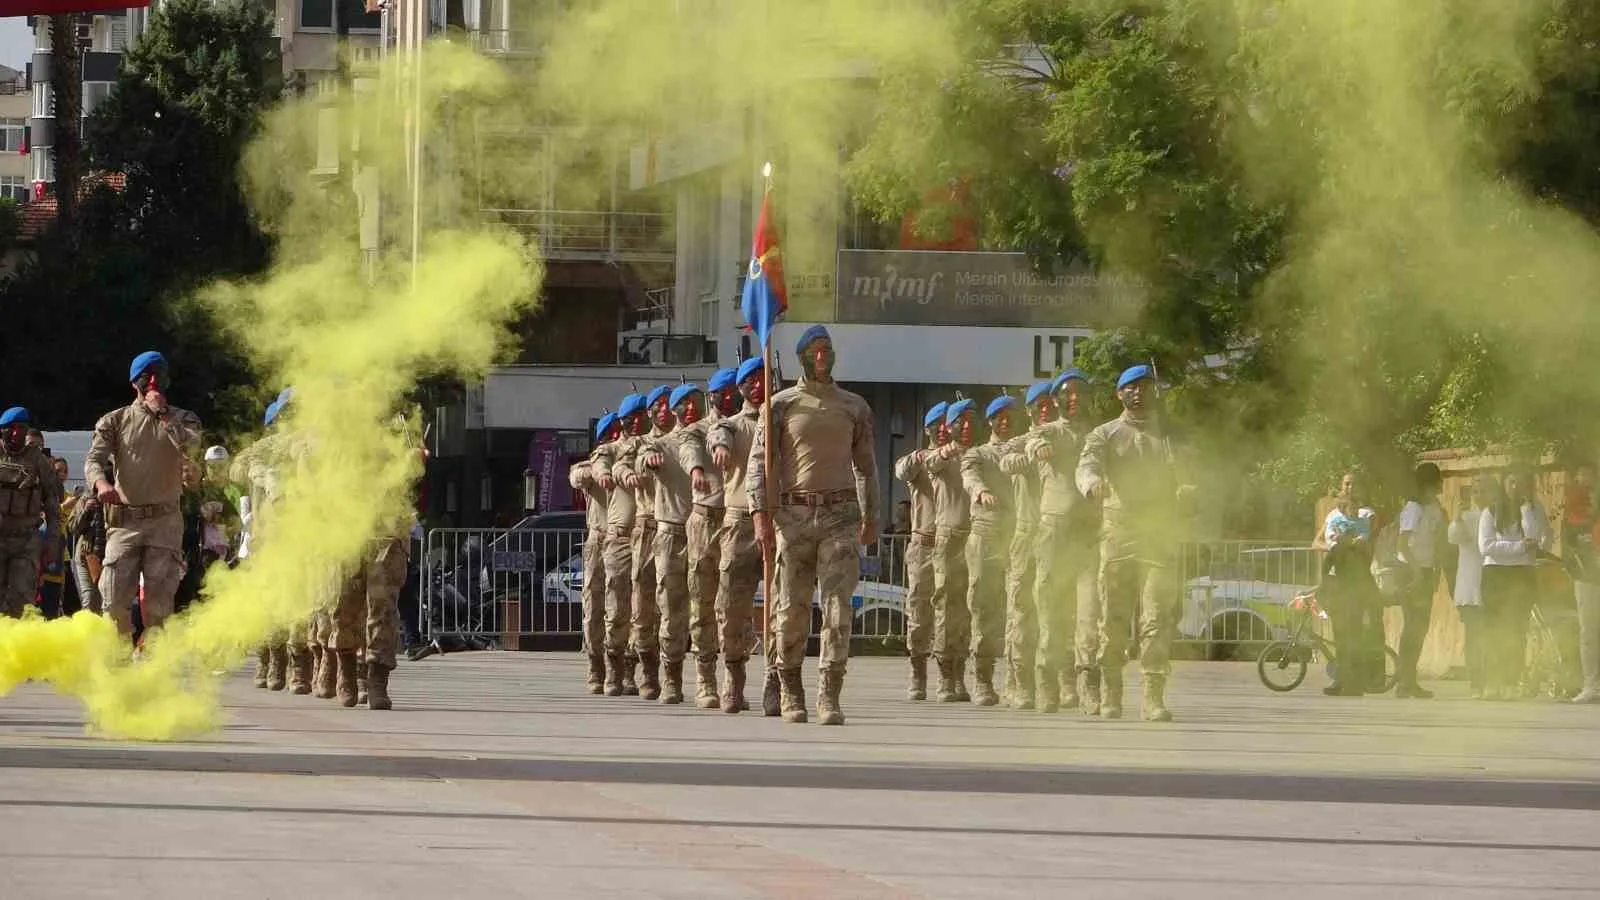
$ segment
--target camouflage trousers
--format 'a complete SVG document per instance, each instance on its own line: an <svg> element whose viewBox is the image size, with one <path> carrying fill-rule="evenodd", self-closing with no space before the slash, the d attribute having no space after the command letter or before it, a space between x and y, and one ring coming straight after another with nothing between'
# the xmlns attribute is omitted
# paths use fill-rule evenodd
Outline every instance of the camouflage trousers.
<svg viewBox="0 0 1600 900"><path fill-rule="evenodd" d="M1133 557L1111 558L1103 547L1099 578L1104 607L1100 630L1100 648L1097 663L1102 669L1119 668L1126 662L1126 647L1137 615L1140 670L1146 675L1170 675L1170 648L1182 603L1167 562Z"/></svg>
<svg viewBox="0 0 1600 900"><path fill-rule="evenodd" d="M689 627L688 540L685 525L658 520L654 542L656 582L655 599L660 609L660 623L659 642L663 658L669 661L681 660L686 656L689 645Z"/></svg>
<svg viewBox="0 0 1600 900"><path fill-rule="evenodd" d="M1042 516L1034 538L1035 579L1034 586L1035 619L1033 629L1023 625L1025 639L1019 660L1062 672L1091 669L1098 664L1099 632L1102 617L1095 546L1087 535L1075 533L1066 516Z"/></svg>
<svg viewBox="0 0 1600 900"><path fill-rule="evenodd" d="M747 661L754 644L754 595L762 577L762 554L756 539L753 521L748 511L730 508L726 511L718 534L719 556L716 611L721 646L727 663Z"/></svg>
<svg viewBox="0 0 1600 900"><path fill-rule="evenodd" d="M617 526L608 526L603 538L602 557L604 575L605 631L604 647L608 653L624 653L629 649L629 631L632 619L632 578L633 556L630 530Z"/></svg>
<svg viewBox="0 0 1600 900"><path fill-rule="evenodd" d="M405 538L375 540L371 554L346 584L331 615L331 634L328 647L336 651L365 649L365 661L389 669L395 668L400 626L397 600L406 580L409 545Z"/></svg>
<svg viewBox="0 0 1600 900"><path fill-rule="evenodd" d="M41 555L41 539L37 531L30 530L26 532L0 535L0 616L21 617L24 608L33 602L37 593Z"/></svg>
<svg viewBox="0 0 1600 900"><path fill-rule="evenodd" d="M305 596L315 599L318 604L316 611L290 625L279 642L291 654L307 653L314 645L326 648L330 645L332 631L332 613L338 603L347 583L347 578L339 575L331 575L324 579L310 583L301 590Z"/></svg>
<svg viewBox="0 0 1600 900"><path fill-rule="evenodd" d="M1005 655L1010 663L1031 668L1034 663L1037 640L1038 619L1035 592L1036 569L1034 558L1035 529L1032 524L1019 521L1009 548L1006 581Z"/></svg>
<svg viewBox="0 0 1600 900"><path fill-rule="evenodd" d="M953 662L964 659L969 654L971 635L971 617L966 604L969 582L965 550L969 535L966 531L940 531L936 534L932 560L934 577L932 603L934 620L933 653L939 660Z"/></svg>
<svg viewBox="0 0 1600 900"><path fill-rule="evenodd" d="M635 654L656 653L660 651L660 611L657 605L657 581L655 549L656 524L654 518L639 517L635 522L631 537L632 571L631 575L632 595L630 645Z"/></svg>
<svg viewBox="0 0 1600 900"><path fill-rule="evenodd" d="M593 657L605 653L605 605L606 593L604 559L604 530L599 528L591 528L587 531L581 552L583 582L581 592L582 626L582 644L584 653Z"/></svg>
<svg viewBox="0 0 1600 900"><path fill-rule="evenodd" d="M970 577L967 599L971 622L973 659L981 661L991 661L1002 658L1005 652L1006 586L1007 569L1014 529L1008 523L990 528L975 528L967 539L966 559Z"/></svg>
<svg viewBox="0 0 1600 900"><path fill-rule="evenodd" d="M140 591L140 579L143 575L143 599L141 603L141 618L145 631L160 627L173 612L175 594L183 575L184 565L181 550L183 523L181 514L175 511L169 514L131 522L108 530L107 547L99 585L106 614L115 624L120 634L132 638L132 606Z"/></svg>
<svg viewBox="0 0 1600 900"><path fill-rule="evenodd" d="M904 555L907 584L905 607L908 652L911 657L926 657L931 653L935 622L933 599L936 581L934 573L935 540L933 536L913 533L910 537Z"/></svg>
<svg viewBox="0 0 1600 900"><path fill-rule="evenodd" d="M721 644L719 637L719 622L716 605L719 577L720 543L718 536L725 512L723 508L696 504L687 521L688 586L690 613L689 627L693 651L699 658L713 658L718 655Z"/></svg>
<svg viewBox="0 0 1600 900"><path fill-rule="evenodd" d="M828 506L781 505L773 514L777 540L776 565L777 595L773 613L778 667L796 670L803 664L810 627L813 595L820 591L822 609L821 666L843 668L848 660L853 620L853 596L860 577L860 543L861 511L858 503L852 500Z"/></svg>

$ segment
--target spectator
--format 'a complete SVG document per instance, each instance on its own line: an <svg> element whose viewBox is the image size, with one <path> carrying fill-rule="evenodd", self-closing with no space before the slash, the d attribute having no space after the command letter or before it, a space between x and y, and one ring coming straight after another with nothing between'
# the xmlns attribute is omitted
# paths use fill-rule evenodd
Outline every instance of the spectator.
<svg viewBox="0 0 1600 900"><path fill-rule="evenodd" d="M1440 469L1432 463L1425 463L1415 468L1412 492L1399 515L1397 554L1408 573L1398 599L1403 613L1403 629L1400 637L1395 695L1399 698L1431 699L1434 695L1419 685L1417 671L1419 659L1431 622L1433 599L1438 582L1438 560L1445 530L1444 513L1438 499L1442 484Z"/></svg>
<svg viewBox="0 0 1600 900"><path fill-rule="evenodd" d="M1484 556L1482 595L1488 621L1489 646L1487 663L1488 675L1484 699L1516 699L1525 659L1527 624L1536 589L1535 568L1541 549L1550 546L1549 524L1542 507L1532 497L1531 473L1521 467L1508 473L1479 520L1479 548Z"/></svg>
<svg viewBox="0 0 1600 900"><path fill-rule="evenodd" d="M1465 630L1464 656L1468 672L1471 699L1483 699L1486 683L1486 654L1488 642L1487 627L1482 599L1484 556L1478 545L1478 534L1481 518L1495 491L1493 480L1486 475L1475 478L1471 487L1462 489L1460 510L1447 528L1448 541L1459 549L1455 579L1452 588L1452 598Z"/></svg>
<svg viewBox="0 0 1600 900"><path fill-rule="evenodd" d="M1316 544L1326 550L1320 594L1332 620L1338 664L1334 682L1323 690L1329 696L1359 696L1383 691L1381 606L1371 570L1375 511L1361 504L1359 475L1352 471L1342 476L1334 507L1326 518ZM1372 671L1376 655L1377 672Z"/></svg>
<svg viewBox="0 0 1600 900"><path fill-rule="evenodd" d="M1573 698L1576 704L1600 703L1600 555L1596 552L1600 539L1600 521L1595 500L1596 466L1585 461L1575 468L1568 488L1563 518L1563 549L1573 579L1578 617L1579 651L1583 680L1582 690Z"/></svg>

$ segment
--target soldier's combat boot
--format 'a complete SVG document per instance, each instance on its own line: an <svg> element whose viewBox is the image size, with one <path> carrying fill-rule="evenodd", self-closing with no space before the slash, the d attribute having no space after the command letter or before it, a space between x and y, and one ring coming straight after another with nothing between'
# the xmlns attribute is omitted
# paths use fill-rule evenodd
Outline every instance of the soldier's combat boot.
<svg viewBox="0 0 1600 900"><path fill-rule="evenodd" d="M636 672L639 662L638 656L630 651L623 654L622 679L622 696L637 696L641 693L636 681Z"/></svg>
<svg viewBox="0 0 1600 900"><path fill-rule="evenodd" d="M716 682L717 674L717 661L715 656L703 656L697 658L696 677L696 706L700 709L712 710L720 708L721 703Z"/></svg>
<svg viewBox="0 0 1600 900"><path fill-rule="evenodd" d="M283 691L287 684L288 652L286 647L280 646L273 646L270 651L270 655L267 688L272 691Z"/></svg>
<svg viewBox="0 0 1600 900"><path fill-rule="evenodd" d="M330 699L336 696L336 683L338 663L337 651L329 649L323 649L319 663L314 676L313 695L321 699Z"/></svg>
<svg viewBox="0 0 1600 900"><path fill-rule="evenodd" d="M597 653L588 654L588 673L586 683L589 694L598 695L604 693L604 682L606 674L606 668L604 656Z"/></svg>
<svg viewBox="0 0 1600 900"><path fill-rule="evenodd" d="M661 703L667 705L681 704L683 700L682 680L684 659L679 658L666 660L664 665L665 673L664 685L660 698Z"/></svg>
<svg viewBox="0 0 1600 900"><path fill-rule="evenodd" d="M314 645L310 648L313 662L311 679L313 696L319 696L316 691L317 686L320 682L325 665L327 652L322 645Z"/></svg>
<svg viewBox="0 0 1600 900"><path fill-rule="evenodd" d="M769 666L766 671L763 692L763 716L768 717L776 717L782 714L781 691L781 676L779 670Z"/></svg>
<svg viewBox="0 0 1600 900"><path fill-rule="evenodd" d="M840 696L845 673L844 666L836 665L822 668L819 674L819 697L817 710L819 725L844 725L845 718L840 707Z"/></svg>
<svg viewBox="0 0 1600 900"><path fill-rule="evenodd" d="M309 695L312 690L311 686L313 667L313 654L309 648L300 650L292 654L292 663L289 681L289 691L296 695Z"/></svg>
<svg viewBox="0 0 1600 900"><path fill-rule="evenodd" d="M1167 677L1162 675L1147 675L1144 680L1142 702L1142 714L1145 721L1160 722L1168 722L1172 720L1172 714L1165 705L1164 694Z"/></svg>
<svg viewBox="0 0 1600 900"><path fill-rule="evenodd" d="M960 702L971 702L972 698L967 689L965 682L965 677L967 661L964 657L953 662L953 687L955 694L955 701Z"/></svg>
<svg viewBox="0 0 1600 900"><path fill-rule="evenodd" d="M254 678L255 688L264 689L268 688L268 675L270 667L270 649L264 645L258 649L256 658L257 662Z"/></svg>
<svg viewBox="0 0 1600 900"><path fill-rule="evenodd" d="M623 694L623 678L624 654L614 652L606 654L606 661L607 669L603 689L606 696L616 697Z"/></svg>
<svg viewBox="0 0 1600 900"><path fill-rule="evenodd" d="M721 702L721 708L724 713L736 714L748 708L744 695L746 680L746 663L742 661L728 661L726 665L727 676Z"/></svg>
<svg viewBox="0 0 1600 900"><path fill-rule="evenodd" d="M388 684L391 668L375 663L369 663L367 667L368 693L367 707L372 710L392 710L392 702L388 692Z"/></svg>
<svg viewBox="0 0 1600 900"><path fill-rule="evenodd" d="M1066 669L1059 672L1060 708L1066 710L1074 709L1080 707L1080 698L1078 686L1078 677L1075 667L1069 665Z"/></svg>
<svg viewBox="0 0 1600 900"><path fill-rule="evenodd" d="M910 661L910 681L907 692L908 699L912 701L922 701L927 699L927 656L911 656Z"/></svg>
<svg viewBox="0 0 1600 900"><path fill-rule="evenodd" d="M998 662L1002 675L1002 685L999 695L1000 705L1010 707L1013 703L1017 693L1017 684L1011 662L1011 658L1008 656Z"/></svg>
<svg viewBox="0 0 1600 900"><path fill-rule="evenodd" d="M1080 673L1081 683L1080 691L1082 712L1087 716L1098 716L1101 710L1101 677L1099 668L1087 668Z"/></svg>
<svg viewBox="0 0 1600 900"><path fill-rule="evenodd" d="M937 663L939 671L939 688L936 696L939 702L957 702L959 697L956 691L954 675L955 668L953 662L945 659L938 659Z"/></svg>
<svg viewBox="0 0 1600 900"><path fill-rule="evenodd" d="M660 657L658 652L647 651L640 654L641 676L639 688L639 697L650 702L661 697L662 693L659 677Z"/></svg>
<svg viewBox="0 0 1600 900"><path fill-rule="evenodd" d="M1013 681L1015 685L1011 700L1012 707L1019 710L1033 710L1035 703L1035 689L1032 667L1025 666L1018 664L1013 664Z"/></svg>
<svg viewBox="0 0 1600 900"><path fill-rule="evenodd" d="M1037 666L1035 670L1036 692L1036 705L1039 712L1043 714L1056 713L1060 707L1059 702L1060 681L1056 670L1043 666Z"/></svg>
<svg viewBox="0 0 1600 900"><path fill-rule="evenodd" d="M362 665L355 650L339 650L336 654L336 692L340 704L345 707L356 707L359 697L359 673Z"/></svg>
<svg viewBox="0 0 1600 900"><path fill-rule="evenodd" d="M356 665L357 689L357 705L364 705L368 703L369 697L369 668L364 661ZM364 651L357 650L358 659L364 655Z"/></svg>
<svg viewBox="0 0 1600 900"><path fill-rule="evenodd" d="M982 659L975 662L975 679L972 697L975 705L982 707L988 707L995 706L998 702L998 696L995 691L993 683L994 675L994 660Z"/></svg>
<svg viewBox="0 0 1600 900"><path fill-rule="evenodd" d="M806 704L801 669L780 669L781 697L781 710L784 721L791 723L805 723L807 719Z"/></svg>
<svg viewBox="0 0 1600 900"><path fill-rule="evenodd" d="M1102 695L1100 706L1100 717L1108 719L1120 719L1123 714L1123 672L1120 665L1101 669Z"/></svg>

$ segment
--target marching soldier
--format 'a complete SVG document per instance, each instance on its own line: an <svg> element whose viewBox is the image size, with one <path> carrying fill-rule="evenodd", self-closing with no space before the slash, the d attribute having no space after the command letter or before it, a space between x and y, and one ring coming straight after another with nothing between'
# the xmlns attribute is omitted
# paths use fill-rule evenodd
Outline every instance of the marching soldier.
<svg viewBox="0 0 1600 900"><path fill-rule="evenodd" d="M1036 687L1043 697L1056 697L1055 688L1036 684L1035 661L1040 630L1037 601L1047 599L1035 596L1036 563L1034 550L1037 537L1041 486L1036 467L1024 465L1021 472L1014 477L1016 493L1017 521L1011 546L1006 586L1007 604L1006 649L1010 673L1006 683L1011 687L1008 698L1014 709L1025 710L1034 708ZM1027 458L1026 446L1056 415L1050 395L1051 382L1045 381L1029 386L1023 401L1033 425L1029 431L1013 439L1011 450Z"/></svg>
<svg viewBox="0 0 1600 900"><path fill-rule="evenodd" d="M911 668L908 700L925 701L927 694L927 659L930 652L935 620L933 602L935 584L934 567L937 510L933 478L928 471L926 460L948 441L948 432L943 420L949 404L940 402L929 409L924 418L924 430L928 443L927 448L914 450L895 462L895 476L906 484L911 495L910 535L905 553L907 642Z"/></svg>
<svg viewBox="0 0 1600 900"><path fill-rule="evenodd" d="M270 534L271 507L279 497L279 484L277 476L278 457L285 439L281 433L272 432L263 435L235 456L230 468L230 479L246 488L249 513L245 518L248 533L241 543L241 553L248 558L259 551L263 538ZM273 634L257 651L257 666L254 682L256 687L275 691L284 690L287 684L288 652L285 634ZM271 429L282 406L277 399L266 408L262 426Z"/></svg>
<svg viewBox="0 0 1600 900"><path fill-rule="evenodd" d="M97 422L87 460L86 474L107 514L108 538L100 588L108 613L124 636L132 636L132 605L143 577L142 621L147 631L160 627L172 611L173 599L182 574L181 563L183 522L178 503L182 491L182 461L198 452L201 435L200 420L191 412L170 405L165 395L170 386L167 361L159 352L147 351L132 360L128 381L135 395L132 403L108 413Z"/></svg>
<svg viewBox="0 0 1600 900"><path fill-rule="evenodd" d="M963 482L972 504L972 527L965 550L969 572L968 603L972 623L975 676L973 702L979 706L994 706L998 701L993 682L995 661L1003 657L1005 649L1005 605L1006 573L1016 521L1014 476L1020 473L1025 459L1012 448L1011 419L1016 399L1004 394L990 403L984 413L991 432L987 442L964 451L961 464ZM970 429L971 414L969 409L964 420Z"/></svg>
<svg viewBox="0 0 1600 900"><path fill-rule="evenodd" d="M1123 372L1116 390L1124 408L1122 415L1094 429L1086 436L1075 479L1083 495L1102 504L1100 579L1104 606L1098 661L1104 689L1100 713L1104 718L1120 718L1122 711L1122 670L1126 660L1125 647L1136 610L1139 622L1139 660L1144 680L1143 717L1151 721L1171 721L1163 695L1170 671L1169 650L1178 610L1178 594L1172 579L1172 559L1180 532L1179 523L1194 489L1180 482L1177 460L1157 409L1153 367L1141 364Z"/></svg>
<svg viewBox="0 0 1600 900"><path fill-rule="evenodd" d="M971 618L967 608L969 577L965 551L971 527L971 502L963 484L960 461L962 455L972 442L971 413L973 402L958 395L956 401L947 407L944 420L946 443L924 458L924 465L932 483L935 502L934 589L932 598L934 618L934 654L939 667L940 683L937 699L941 702L967 702L971 699L965 687L964 671L970 646Z"/></svg>
<svg viewBox="0 0 1600 900"><path fill-rule="evenodd" d="M38 447L28 443L30 414L24 407L12 407L0 414L0 615L21 618L24 608L34 601L41 562L52 563L63 550L57 544L62 497L60 484L49 460ZM39 530L41 512L46 526L43 538Z"/></svg>
<svg viewBox="0 0 1600 900"><path fill-rule="evenodd" d="M616 643L608 632L605 611L605 577L603 545L607 519L606 492L601 489L594 468L595 457L600 447L617 438L616 415L605 411L595 429L596 448L588 458L573 465L569 472L569 483L573 490L581 492L585 497L586 533L582 549L583 575L582 597L584 650L588 661L587 688L591 694L605 694L607 676L606 653Z"/></svg>
<svg viewBox="0 0 1600 900"><path fill-rule="evenodd" d="M663 704L682 703L683 662L690 646L689 623L689 559L687 525L692 508L694 488L706 489L705 469L710 460L703 460L693 443L684 441L687 432L680 425L692 424L698 417L701 390L696 384L682 384L670 392L666 408L657 407L656 424L662 436L645 441L638 456L641 468L648 469L655 487L656 534L654 547L657 578L656 594L661 610L660 646L665 663L665 685L660 699Z"/></svg>
<svg viewBox="0 0 1600 900"><path fill-rule="evenodd" d="M638 659L637 634L633 633L633 579L634 565L633 536L637 520L637 506L633 492L617 480L623 459L644 429L644 398L637 394L627 394L617 409L616 438L596 448L593 458L593 470L606 497L606 528L602 552L605 575L606 624L608 637L606 694L636 696L640 693L634 674ZM611 636L617 636L618 644L610 643Z"/></svg>
<svg viewBox="0 0 1600 900"><path fill-rule="evenodd" d="M864 399L837 386L833 379L835 356L830 335L822 325L808 327L795 347L803 371L798 383L770 399L771 436L759 432L750 454L748 492L761 545L775 554L778 589L774 612L784 720L804 723L806 711L801 672L809 629L812 596L820 590L823 620L817 714L822 725L844 724L840 698L848 657L853 613L852 598L860 576L860 548L875 541L878 492L871 409ZM765 448L769 436L774 443L774 472L766 469ZM774 483L770 500L767 493L768 478Z"/></svg>
<svg viewBox="0 0 1600 900"><path fill-rule="evenodd" d="M617 479L632 493L636 510L632 539L633 574L632 645L644 671L639 695L646 700L658 700L662 695L660 637L661 617L657 594L657 573L655 552L656 524L656 492L650 471L639 464L639 457L646 442L660 440L675 423L668 404L671 387L663 385L652 389L645 398L641 414L635 418L636 431L631 433L633 438L618 455Z"/></svg>
<svg viewBox="0 0 1600 900"><path fill-rule="evenodd" d="M753 598L762 575L762 556L756 538L746 486L747 465L760 423L760 408L764 401L763 360L759 357L743 361L734 377L745 401L742 410L719 419L712 427L708 439L714 464L723 472L723 495L726 507L722 526L718 534L718 576L716 614L727 679L722 698L722 711L733 715L749 707L745 702L746 666L754 639ZM768 650L767 688L762 702L765 716L780 715L780 688L772 640L766 642Z"/></svg>
<svg viewBox="0 0 1600 900"><path fill-rule="evenodd" d="M711 375L703 416L699 396L687 396L677 408L679 419L679 437L684 457L699 473L690 481L694 489L693 504L687 523L688 581L690 612L689 628L697 665L696 706L702 709L716 709L720 704L717 686L717 659L721 648L716 607L720 547L717 537L725 515L725 499L722 475L719 468L711 464L708 445L709 431L721 417L732 412L730 396L736 397L734 369L721 369Z"/></svg>
<svg viewBox="0 0 1600 900"><path fill-rule="evenodd" d="M1040 485L1038 526L1034 544L1036 620L1035 677L1038 692L1037 707L1043 714L1076 707L1080 702L1079 680L1083 682L1081 700L1085 714L1096 715L1099 710L1099 670L1095 663L1099 623L1097 572L1094 563L1097 510L1079 492L1075 480L1082 439L1078 418L1080 387L1087 383L1079 369L1068 370L1048 385L1044 395L1028 394L1037 424L1026 441L1026 454L1037 470Z"/></svg>

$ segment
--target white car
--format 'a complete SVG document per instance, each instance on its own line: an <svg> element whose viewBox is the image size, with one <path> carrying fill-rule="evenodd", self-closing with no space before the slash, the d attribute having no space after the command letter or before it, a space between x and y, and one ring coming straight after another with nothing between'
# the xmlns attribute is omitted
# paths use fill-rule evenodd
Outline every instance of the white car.
<svg viewBox="0 0 1600 900"><path fill-rule="evenodd" d="M1184 638L1209 640L1216 655L1226 654L1233 645L1283 638L1290 624L1290 611L1294 596L1313 589L1320 580L1317 553L1305 545L1245 549L1230 558L1203 560L1207 574L1190 579L1185 586L1179 632Z"/></svg>

